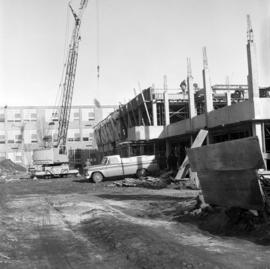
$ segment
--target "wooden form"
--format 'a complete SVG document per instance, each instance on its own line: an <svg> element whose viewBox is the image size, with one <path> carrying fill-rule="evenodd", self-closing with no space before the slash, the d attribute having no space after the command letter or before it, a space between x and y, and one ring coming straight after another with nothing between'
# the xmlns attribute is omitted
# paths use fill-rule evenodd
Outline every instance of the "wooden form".
<svg viewBox="0 0 270 269"><path fill-rule="evenodd" d="M257 137L249 137L247 138L239 139L210 145L199 148L188 149L187 152L192 171L197 171L201 187L206 203L228 207L239 207L248 209L261 210L264 206L264 200L258 180L257 169L264 168L264 164L258 139Z"/></svg>
<svg viewBox="0 0 270 269"><path fill-rule="evenodd" d="M203 129L201 130L200 130L198 134L191 147L192 148L200 147L203 143L208 134L208 131ZM180 167L176 176L175 179L178 180L182 179L185 175L185 171L187 170L187 166L189 166L189 160L187 154L186 156ZM194 176L196 176L195 174Z"/></svg>

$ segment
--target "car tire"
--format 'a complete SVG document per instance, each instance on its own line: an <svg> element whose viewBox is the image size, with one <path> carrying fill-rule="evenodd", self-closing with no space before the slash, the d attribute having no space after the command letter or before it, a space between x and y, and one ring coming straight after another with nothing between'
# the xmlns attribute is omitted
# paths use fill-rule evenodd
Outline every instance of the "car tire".
<svg viewBox="0 0 270 269"><path fill-rule="evenodd" d="M136 175L138 178L145 177L147 174L147 170L144 168L140 168L142 169L138 169L136 173Z"/></svg>
<svg viewBox="0 0 270 269"><path fill-rule="evenodd" d="M99 183L103 181L104 177L102 173L98 172L95 172L94 174L93 172L92 179L95 183Z"/></svg>

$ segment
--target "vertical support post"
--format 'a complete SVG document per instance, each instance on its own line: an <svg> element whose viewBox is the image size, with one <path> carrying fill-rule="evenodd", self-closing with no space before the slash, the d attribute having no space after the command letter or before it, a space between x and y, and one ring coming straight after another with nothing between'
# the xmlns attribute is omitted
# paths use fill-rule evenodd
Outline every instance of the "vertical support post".
<svg viewBox="0 0 270 269"><path fill-rule="evenodd" d="M170 116L169 105L169 101L167 85L167 78L165 74L164 77L164 95L163 93L164 97L164 106L165 120L165 124L166 126L170 124Z"/></svg>
<svg viewBox="0 0 270 269"><path fill-rule="evenodd" d="M151 120L148 109L145 99L144 94L145 93L141 92L141 96L143 101L144 106L148 121L148 124L151 125L151 123L152 125Z"/></svg>
<svg viewBox="0 0 270 269"><path fill-rule="evenodd" d="M82 121L82 110L83 109L79 108L79 127L80 137L80 141L84 140L83 139L83 132L82 129L83 128L82 124L83 126Z"/></svg>
<svg viewBox="0 0 270 269"><path fill-rule="evenodd" d="M230 87L230 83L229 78L227 75L226 79L227 93L226 91L227 106L230 106L231 104L231 98Z"/></svg>
<svg viewBox="0 0 270 269"><path fill-rule="evenodd" d="M165 151L166 159L167 159L169 155L171 150L171 146L168 139L167 138L165 142L166 146L166 153Z"/></svg>
<svg viewBox="0 0 270 269"><path fill-rule="evenodd" d="M252 100L255 98L259 98L259 94L258 75L257 65L256 48L255 43L253 40L253 30L251 24L251 20L249 15L247 15L247 52L248 72L248 87L249 99Z"/></svg>
<svg viewBox="0 0 270 269"><path fill-rule="evenodd" d="M196 112L194 97L193 77L192 75L191 62L190 58L187 58L187 85L189 101L189 116L190 120L194 117L195 117L197 113Z"/></svg>
<svg viewBox="0 0 270 269"><path fill-rule="evenodd" d="M125 109L127 116L128 128L132 127L132 125L131 118L129 113L127 104L123 105L125 106Z"/></svg>
<svg viewBox="0 0 270 269"><path fill-rule="evenodd" d="M257 136L259 141L260 147L263 153L264 148L263 145L263 135L262 124L257 122L253 122L252 125L252 132L253 136Z"/></svg>
<svg viewBox="0 0 270 269"><path fill-rule="evenodd" d="M7 110L7 106L5 106L4 109L4 117L5 117L4 121L5 137L5 158L8 159L8 134L7 121L8 123L7 118L7 114L8 116Z"/></svg>
<svg viewBox="0 0 270 269"><path fill-rule="evenodd" d="M210 82L210 76L208 66L208 61L207 56L206 47L203 47L203 80L204 88L205 106L205 113L207 117L207 113L208 113L214 109L213 107L213 103L212 90Z"/></svg>
<svg viewBox="0 0 270 269"><path fill-rule="evenodd" d="M144 125L142 123L142 113L141 108L138 104L138 122L139 126L140 126Z"/></svg>
<svg viewBox="0 0 270 269"><path fill-rule="evenodd" d="M152 116L153 120L153 126L157 126L158 125L157 122L157 106L156 99L153 99L152 102L152 112L153 118Z"/></svg>

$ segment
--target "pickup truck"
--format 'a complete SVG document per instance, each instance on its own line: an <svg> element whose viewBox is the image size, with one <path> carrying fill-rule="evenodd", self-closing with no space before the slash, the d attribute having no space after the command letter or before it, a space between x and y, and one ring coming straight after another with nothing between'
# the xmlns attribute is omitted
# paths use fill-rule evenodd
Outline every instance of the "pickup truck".
<svg viewBox="0 0 270 269"><path fill-rule="evenodd" d="M157 162L154 155L144 155L132 157L125 158L121 158L120 155L112 155L110 156L105 156L102 161L100 165L95 165L85 168L85 178L90 181L92 180L96 183L103 181L104 178L117 177L121 177L129 175L136 175L139 177L144 176L148 173L156 173L159 169Z"/></svg>

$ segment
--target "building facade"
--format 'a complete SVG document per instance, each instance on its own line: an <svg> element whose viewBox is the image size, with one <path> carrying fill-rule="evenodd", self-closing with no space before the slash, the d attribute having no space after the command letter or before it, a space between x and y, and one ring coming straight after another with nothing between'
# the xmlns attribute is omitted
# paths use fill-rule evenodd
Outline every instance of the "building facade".
<svg viewBox="0 0 270 269"><path fill-rule="evenodd" d="M46 142L52 145L56 142L58 126L58 112L57 107L49 106L30 106L12 107L7 106L3 107L0 107L0 158L5 158L10 159L14 162L19 163L23 163L27 166L32 164L32 154L33 150L44 146L44 138L46 138ZM115 109L115 106L102 106L98 107L92 106L72 106L71 110L67 141L67 149L70 151L79 149L80 150L92 150L96 148L96 143L93 134L93 128L98 122L102 120Z"/></svg>
<svg viewBox="0 0 270 269"><path fill-rule="evenodd" d="M251 136L258 136L264 159L268 169L270 168L270 87L259 87L255 46L253 39L253 30L248 27L247 53L248 73L247 85L211 85L206 53L206 49L203 50L203 86L200 90L193 82L191 71L190 61L188 59L186 83L181 83L183 87L175 90L166 88L166 79L164 79L164 89L157 89L153 87L144 90L127 104L122 105L114 112L95 127L95 136L99 150L106 154L119 153L123 155L154 154L161 160L159 164L166 165L166 158L171 150L175 151L179 159L180 164L186 154L186 148L190 147L200 129L205 129L209 131L206 143L214 143Z"/></svg>

